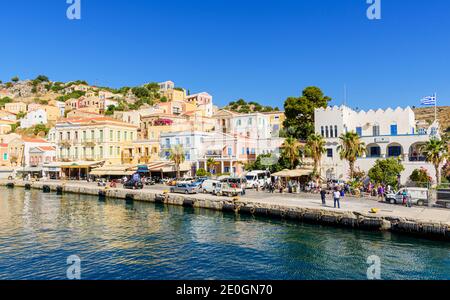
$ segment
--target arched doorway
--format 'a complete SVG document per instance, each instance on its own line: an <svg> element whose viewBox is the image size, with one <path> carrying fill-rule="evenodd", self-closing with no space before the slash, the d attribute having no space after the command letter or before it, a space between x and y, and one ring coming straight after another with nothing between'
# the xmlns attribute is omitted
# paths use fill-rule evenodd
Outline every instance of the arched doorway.
<svg viewBox="0 0 450 300"><path fill-rule="evenodd" d="M381 147L377 144L370 144L366 146L366 157L371 158L377 158L381 157Z"/></svg>
<svg viewBox="0 0 450 300"><path fill-rule="evenodd" d="M387 157L399 157L403 156L403 148L400 144L396 143L392 143L387 146Z"/></svg>
<svg viewBox="0 0 450 300"><path fill-rule="evenodd" d="M415 143L410 146L408 156L409 154L409 161L425 161L426 159L426 158L423 153L423 151L422 149L425 144L424 142L419 142Z"/></svg>

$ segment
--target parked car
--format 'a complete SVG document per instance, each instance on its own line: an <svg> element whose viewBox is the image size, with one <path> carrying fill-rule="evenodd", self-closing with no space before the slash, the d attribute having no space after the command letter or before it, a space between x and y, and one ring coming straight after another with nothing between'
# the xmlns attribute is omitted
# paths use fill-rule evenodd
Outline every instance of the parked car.
<svg viewBox="0 0 450 300"><path fill-rule="evenodd" d="M193 185L182 183L180 184L176 184L175 186L170 188L170 192L173 193L180 193L189 194L193 194L197 193L196 187Z"/></svg>
<svg viewBox="0 0 450 300"><path fill-rule="evenodd" d="M126 189L143 189L144 186L142 182L140 181L136 181L132 179L131 179L126 182L125 182L123 187Z"/></svg>
<svg viewBox="0 0 450 300"><path fill-rule="evenodd" d="M107 185L107 180L102 178L98 180L97 185L97 186L104 187Z"/></svg>
<svg viewBox="0 0 450 300"><path fill-rule="evenodd" d="M220 181L220 183L216 184L216 187L213 193L216 195L221 196L237 196L242 193L241 180L240 178L225 178Z"/></svg>
<svg viewBox="0 0 450 300"><path fill-rule="evenodd" d="M210 179L206 180L202 183L201 191L202 189L203 193L214 193L216 189L216 185L221 182L217 180L208 180Z"/></svg>
<svg viewBox="0 0 450 300"><path fill-rule="evenodd" d="M271 180L271 173L268 171L255 170L255 171L248 172L245 177L246 177L247 183L246 188L253 189L251 188L262 187L266 184L270 184Z"/></svg>
<svg viewBox="0 0 450 300"><path fill-rule="evenodd" d="M404 188L400 189L397 193L391 193L386 195L385 198L386 202L388 202L392 204L402 204L403 202L403 193L406 189L407 194L411 196L411 200L412 204L420 206L427 205L429 197L429 193L427 188L421 188L412 187L408 188Z"/></svg>
<svg viewBox="0 0 450 300"><path fill-rule="evenodd" d="M148 178L145 178L144 183L146 185L155 185L156 183L154 179L150 177L146 177Z"/></svg>

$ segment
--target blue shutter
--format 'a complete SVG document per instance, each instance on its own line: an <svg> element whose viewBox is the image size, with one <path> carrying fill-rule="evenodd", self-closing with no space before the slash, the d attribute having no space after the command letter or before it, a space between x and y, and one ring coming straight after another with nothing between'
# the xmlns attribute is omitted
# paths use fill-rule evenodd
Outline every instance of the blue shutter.
<svg viewBox="0 0 450 300"><path fill-rule="evenodd" d="M392 125L391 126L391 135L396 136L397 134L397 126L398 125L394 124Z"/></svg>

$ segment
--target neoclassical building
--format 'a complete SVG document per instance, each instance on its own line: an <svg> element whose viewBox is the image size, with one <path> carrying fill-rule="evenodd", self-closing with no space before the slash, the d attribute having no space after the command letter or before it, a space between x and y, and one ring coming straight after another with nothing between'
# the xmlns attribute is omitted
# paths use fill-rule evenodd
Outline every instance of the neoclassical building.
<svg viewBox="0 0 450 300"><path fill-rule="evenodd" d="M357 133L366 146L366 153L361 157L357 159L355 167L367 173L379 158L400 157L405 168L401 175L401 182L406 183L409 177L414 170L422 167L426 168L431 176L436 175L433 166L425 162L425 158L421 152L421 147L432 137L439 137L439 124L436 122L432 124L420 124L416 121L414 112L410 107L382 110L356 111L346 106L333 107L315 109L315 132L325 137L327 150L322 161L322 175L328 179L348 179L349 167L347 162L340 159L338 148L340 144L339 136L346 132L352 131Z"/></svg>

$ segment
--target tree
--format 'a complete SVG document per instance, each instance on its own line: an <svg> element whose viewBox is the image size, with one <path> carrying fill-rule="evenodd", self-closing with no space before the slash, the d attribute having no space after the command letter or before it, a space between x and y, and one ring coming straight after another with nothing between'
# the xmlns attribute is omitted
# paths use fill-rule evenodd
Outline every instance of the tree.
<svg viewBox="0 0 450 300"><path fill-rule="evenodd" d="M49 78L47 76L43 75L40 75L36 77L35 80L35 81L40 82L49 82Z"/></svg>
<svg viewBox="0 0 450 300"><path fill-rule="evenodd" d="M428 172L425 168L421 168L419 169L415 169L410 176L409 179L417 184L428 184L432 182L432 179Z"/></svg>
<svg viewBox="0 0 450 300"><path fill-rule="evenodd" d="M207 167L207 169L208 169L210 173L215 173L215 166L219 164L218 162L213 159L215 158L208 158L206 163Z"/></svg>
<svg viewBox="0 0 450 300"><path fill-rule="evenodd" d="M20 80L18 76L15 76L12 78L11 79L12 82L16 83Z"/></svg>
<svg viewBox="0 0 450 300"><path fill-rule="evenodd" d="M326 142L322 136L318 134L314 134L310 136L307 138L306 149L307 154L311 156L314 161L314 174L316 174L320 179L321 175L321 171L320 164L322 157L322 155L326 152L325 145Z"/></svg>
<svg viewBox="0 0 450 300"><path fill-rule="evenodd" d="M33 129L33 134L36 136L43 133L45 137L48 134L49 130L44 124L37 124L39 125L35 125Z"/></svg>
<svg viewBox="0 0 450 300"><path fill-rule="evenodd" d="M150 95L149 90L147 88L143 87L136 87L132 88L132 91L135 96L139 98L149 97Z"/></svg>
<svg viewBox="0 0 450 300"><path fill-rule="evenodd" d="M293 134L293 137L305 140L309 136L314 133L314 110L321 107L326 108L331 98L324 95L320 88L316 87L307 87L302 91L302 96L298 98L294 97L290 97L286 100L284 105L286 118L284 125L285 128L292 128L290 132Z"/></svg>
<svg viewBox="0 0 450 300"><path fill-rule="evenodd" d="M435 139L437 138L431 138L421 149L421 150L426 158L426 161L430 163L434 166L436 174L436 184L438 185L441 183L440 178L440 168L443 163L448 156L447 150L447 146L443 140Z"/></svg>
<svg viewBox="0 0 450 300"><path fill-rule="evenodd" d="M359 135L354 132L349 132L342 134L339 138L342 144L337 148L340 153L340 158L349 162L350 178L353 179L355 170L355 162L358 157L362 156L365 152L365 145L360 139Z"/></svg>
<svg viewBox="0 0 450 300"><path fill-rule="evenodd" d="M446 165L443 168L443 176L445 176L445 177L449 182L450 180L450 161L447 161Z"/></svg>
<svg viewBox="0 0 450 300"><path fill-rule="evenodd" d="M399 158L388 158L386 159L378 159L373 167L369 170L368 175L370 179L376 183L381 184L395 186L397 185L397 178L400 173L405 169L401 162Z"/></svg>
<svg viewBox="0 0 450 300"><path fill-rule="evenodd" d="M205 170L206 169L200 168L196 171L196 176L199 177L211 176L210 175L210 173Z"/></svg>
<svg viewBox="0 0 450 300"><path fill-rule="evenodd" d="M282 146L282 156L286 158L289 162L289 165L291 169L293 169L297 166L301 159L301 154L302 146L300 142L295 138L291 137L288 137L284 142Z"/></svg>
<svg viewBox="0 0 450 300"><path fill-rule="evenodd" d="M177 178L180 178L180 166L185 160L185 155L183 147L180 145L176 145L170 149L169 158L175 165L177 176Z"/></svg>
<svg viewBox="0 0 450 300"><path fill-rule="evenodd" d="M116 109L115 105L109 105L107 108L106 112L105 110L105 115L109 115L107 116L113 115Z"/></svg>

